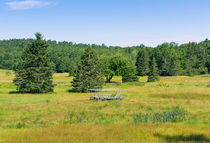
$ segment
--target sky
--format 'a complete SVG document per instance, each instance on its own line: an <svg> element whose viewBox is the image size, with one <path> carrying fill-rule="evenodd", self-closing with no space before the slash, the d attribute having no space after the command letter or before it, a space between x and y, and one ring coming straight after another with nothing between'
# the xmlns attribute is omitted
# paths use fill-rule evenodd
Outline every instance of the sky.
<svg viewBox="0 0 210 143"><path fill-rule="evenodd" d="M27 38L34 38L34 33L39 32L43 34L46 40L66 41L70 41L78 43L97 44L103 44L117 46L133 46L143 44L147 46L156 46L165 42L188 43L186 42L193 41L198 42L210 37L210 0L0 0L0 39Z"/></svg>

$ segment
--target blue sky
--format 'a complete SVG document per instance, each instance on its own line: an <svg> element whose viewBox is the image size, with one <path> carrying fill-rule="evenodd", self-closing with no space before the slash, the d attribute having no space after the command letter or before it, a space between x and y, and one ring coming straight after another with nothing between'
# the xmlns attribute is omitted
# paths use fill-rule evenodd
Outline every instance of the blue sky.
<svg viewBox="0 0 210 143"><path fill-rule="evenodd" d="M172 42L183 43L191 41L200 41L210 37L210 0L0 0L0 39L23 38L33 38L35 32L41 32L47 40L70 41L80 43L90 43L111 45L128 46L144 44L150 46L155 46L164 42Z"/></svg>

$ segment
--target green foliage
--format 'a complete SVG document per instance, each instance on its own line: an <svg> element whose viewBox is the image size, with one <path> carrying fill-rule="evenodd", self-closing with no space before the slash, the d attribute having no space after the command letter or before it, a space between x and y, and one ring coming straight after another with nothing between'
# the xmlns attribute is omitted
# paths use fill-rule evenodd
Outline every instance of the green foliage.
<svg viewBox="0 0 210 143"><path fill-rule="evenodd" d="M89 88L90 89L94 89L96 88L98 89L102 88L104 82L103 77L101 70L99 61L97 55L97 54L93 49L89 48L85 50L85 51L81 57L80 62L74 76L73 83L72 81L73 90L81 92L87 92Z"/></svg>
<svg viewBox="0 0 210 143"><path fill-rule="evenodd" d="M115 56L111 58L110 63L110 69L115 72L115 75L118 76L122 76L126 70L128 65L128 61L124 58L121 56Z"/></svg>
<svg viewBox="0 0 210 143"><path fill-rule="evenodd" d="M103 57L102 59L101 57L101 63L103 74L106 78L106 81L109 82L110 82L114 75L115 75L115 70L114 72L111 68L111 58L107 57Z"/></svg>
<svg viewBox="0 0 210 143"><path fill-rule="evenodd" d="M158 83L158 86L161 87L170 87L170 85L166 83L162 82Z"/></svg>
<svg viewBox="0 0 210 143"><path fill-rule="evenodd" d="M144 75L148 70L146 54L149 57L154 54L156 59L157 65L161 76L184 75L194 75L203 74L207 73L207 68L210 74L210 40L201 41L200 43L195 43L195 42L179 45L175 43L163 43L163 44L153 48L151 47L146 47L143 45L121 48L123 47L116 47L103 45L99 45L91 44L93 45L83 44L78 44L70 42L58 42L49 40L47 43L49 47L47 51L49 56L50 62L54 63L54 68L56 72L61 73L65 72L69 72L71 76L74 75L78 63L81 56L85 49L89 47L93 48L97 52L100 57L111 57L119 55L129 61L129 65L130 64L134 65L136 63L138 75ZM14 70L18 68L17 67L18 60L22 53L29 43L33 42L33 39L14 39L10 40L0 40L0 68L5 69L10 69Z"/></svg>
<svg viewBox="0 0 210 143"><path fill-rule="evenodd" d="M136 62L137 75L139 76L143 76L148 75L149 71L149 58L146 50L145 49L141 49L143 50L140 50L137 57Z"/></svg>
<svg viewBox="0 0 210 143"><path fill-rule="evenodd" d="M47 44L45 40L42 40L42 36L40 33L36 33L36 40L34 41L26 48L25 49L19 62L17 70L15 72L16 76L14 80L15 85L17 86L17 90L22 93L42 93L53 92L53 87L54 87L52 79L53 72L52 71L51 65L48 59L47 50L48 45Z"/></svg>
<svg viewBox="0 0 210 143"><path fill-rule="evenodd" d="M175 53L174 54L174 55L171 59L169 73L170 76L175 76L179 75L180 69L177 57Z"/></svg>
<svg viewBox="0 0 210 143"><path fill-rule="evenodd" d="M24 125L26 124L22 123L19 122L16 126L16 128L21 129L19 128L24 128L26 126Z"/></svg>
<svg viewBox="0 0 210 143"><path fill-rule="evenodd" d="M150 63L150 69L148 78L148 82L152 82L159 81L159 76L157 66L156 61L154 56L153 55Z"/></svg>
<svg viewBox="0 0 210 143"><path fill-rule="evenodd" d="M155 56L159 71L160 75L163 76L174 76L179 74L180 68L178 59L176 49L178 46L174 43L169 43L171 44L165 43L163 44L158 46L154 51Z"/></svg>
<svg viewBox="0 0 210 143"><path fill-rule="evenodd" d="M130 66L128 60L120 56L116 56L109 58L107 57L103 57L101 60L102 65L103 73L106 78L106 81L109 82L110 82L113 77L116 76L123 76L124 78L123 80L124 82L129 81L137 81L137 77L135 75L135 70L134 66Z"/></svg>
<svg viewBox="0 0 210 143"><path fill-rule="evenodd" d="M176 107L172 109L171 110L160 113L159 112L151 114L147 113L146 114L142 114L142 113L134 115L133 118L134 123L143 122L150 122L154 123L159 122L180 122L185 120L186 118L186 111L185 111L182 109L178 107Z"/></svg>
<svg viewBox="0 0 210 143"><path fill-rule="evenodd" d="M134 66L127 66L124 73L123 72L122 78L122 82L135 82L139 81L138 75L137 77L135 73L136 73L136 70Z"/></svg>
<svg viewBox="0 0 210 143"><path fill-rule="evenodd" d="M74 76L75 72L76 72L77 66L75 62L74 61L70 61L70 67L68 68L69 70L69 76Z"/></svg>

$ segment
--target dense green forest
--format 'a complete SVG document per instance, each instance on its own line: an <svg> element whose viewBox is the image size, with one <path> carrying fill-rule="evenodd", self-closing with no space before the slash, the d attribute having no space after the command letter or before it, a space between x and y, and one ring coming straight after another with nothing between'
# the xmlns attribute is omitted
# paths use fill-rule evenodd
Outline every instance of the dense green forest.
<svg viewBox="0 0 210 143"><path fill-rule="evenodd" d="M128 62L134 66L135 64L137 67L137 74L142 75L137 65L141 66L142 64L138 64L138 60L142 61L141 60L141 55L147 55L143 61L149 61L154 54L156 60L159 73L161 76L184 75L194 75L210 73L210 40L207 39L199 43L192 42L180 45L173 42L171 43L164 43L155 47L147 47L143 45L136 46L130 47L121 47L101 45L78 44L70 42L65 42L47 41L49 46L48 53L50 60L53 64L54 70L59 73L68 72L72 75L76 69L81 56L85 49L89 47L93 48L97 53L101 59L107 57L120 56L126 58ZM33 41L33 39L14 39L10 40L0 40L0 68L5 69L9 69L16 70L18 61L21 56L23 50L27 45ZM149 75L145 71L143 75ZM141 54L142 50L145 53ZM148 65L145 66L148 67Z"/></svg>

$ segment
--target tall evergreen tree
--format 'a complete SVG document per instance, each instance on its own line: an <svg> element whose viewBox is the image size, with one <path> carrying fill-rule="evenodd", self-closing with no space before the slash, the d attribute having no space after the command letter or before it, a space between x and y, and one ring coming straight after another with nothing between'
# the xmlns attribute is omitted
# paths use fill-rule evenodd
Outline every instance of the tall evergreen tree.
<svg viewBox="0 0 210 143"><path fill-rule="evenodd" d="M18 67L15 73L16 75L14 82L17 86L17 90L22 93L42 93L53 92L53 87L54 87L53 83L52 78L53 73L51 65L48 59L47 50L48 45L46 41L44 40L43 39L41 34L36 32L35 37L36 35L36 40L31 43L24 51L18 65Z"/></svg>
<svg viewBox="0 0 210 143"><path fill-rule="evenodd" d="M89 89L102 88L104 82L103 75L101 71L101 69L97 55L97 54L93 49L89 48L88 49L87 48L81 57L80 61L81 60L80 64L78 64L78 67L75 73L74 78L72 82L73 90L81 92L87 92L88 90Z"/></svg>
<svg viewBox="0 0 210 143"><path fill-rule="evenodd" d="M148 78L148 82L152 82L159 81L159 75L156 61L154 56L152 56L150 63L150 69Z"/></svg>
<svg viewBox="0 0 210 143"><path fill-rule="evenodd" d="M144 49L143 49L139 51L138 54L136 61L136 65L137 75L140 76L144 76L148 74L149 70L149 58L146 50Z"/></svg>

